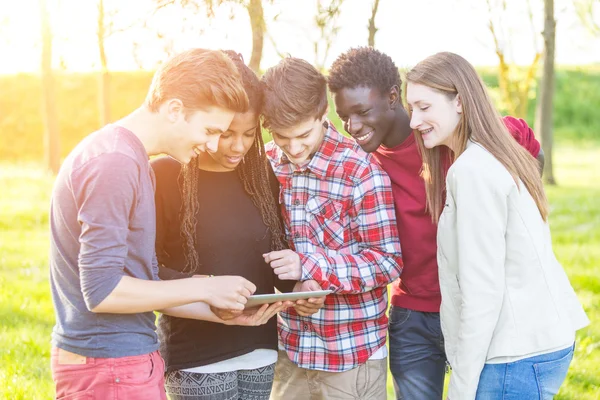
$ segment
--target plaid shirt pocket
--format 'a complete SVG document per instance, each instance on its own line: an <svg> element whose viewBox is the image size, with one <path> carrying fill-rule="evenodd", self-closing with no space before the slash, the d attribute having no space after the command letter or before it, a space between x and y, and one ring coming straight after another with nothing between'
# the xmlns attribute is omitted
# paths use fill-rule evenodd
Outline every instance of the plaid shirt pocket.
<svg viewBox="0 0 600 400"><path fill-rule="evenodd" d="M344 225L341 220L341 215L343 207L342 203L322 196L313 196L308 201L305 208L309 229L309 233L313 239L327 249L338 250L344 245Z"/></svg>

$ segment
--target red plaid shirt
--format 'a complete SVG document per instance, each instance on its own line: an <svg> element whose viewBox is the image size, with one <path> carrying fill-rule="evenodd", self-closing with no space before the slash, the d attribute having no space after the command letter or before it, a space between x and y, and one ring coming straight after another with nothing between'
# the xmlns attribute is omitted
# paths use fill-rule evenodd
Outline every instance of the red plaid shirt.
<svg viewBox="0 0 600 400"><path fill-rule="evenodd" d="M385 313L388 304L386 286L400 276L402 263L390 180L384 171L354 141L343 136L331 124L322 144L309 163L299 168L293 164L273 142L267 144L267 154L281 185L280 199L288 240L292 249L301 255L302 280L314 279L325 289L333 290L320 311L309 317L301 317L292 309L279 315L280 340L292 362L303 368L335 372L349 370L367 361L372 354L385 344L388 320Z"/></svg>

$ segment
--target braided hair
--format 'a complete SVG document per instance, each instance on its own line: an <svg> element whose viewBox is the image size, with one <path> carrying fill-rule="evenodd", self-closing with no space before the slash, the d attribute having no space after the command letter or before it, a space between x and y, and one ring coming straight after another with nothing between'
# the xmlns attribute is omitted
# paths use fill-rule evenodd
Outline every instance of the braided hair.
<svg viewBox="0 0 600 400"><path fill-rule="evenodd" d="M254 204L259 210L264 224L271 231L271 250L280 250L287 247L281 222L279 207L273 195L268 172L270 167L265 151L260 120L259 116L262 110L263 98L263 88L258 78L252 70L244 64L242 56L231 50L223 51L235 64L241 76L244 88L248 97L250 106L249 110L254 112L257 116L257 122L254 141L250 149L236 169L246 192L251 198ZM199 265L199 257L196 247L196 236L197 216L199 207L198 188L199 162L196 158L182 168L182 219L181 234L183 239L186 262L185 271L196 271Z"/></svg>

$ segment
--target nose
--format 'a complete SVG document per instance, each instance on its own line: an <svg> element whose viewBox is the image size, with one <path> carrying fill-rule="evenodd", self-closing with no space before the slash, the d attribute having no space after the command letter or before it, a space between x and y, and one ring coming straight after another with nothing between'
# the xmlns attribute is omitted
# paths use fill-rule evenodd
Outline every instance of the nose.
<svg viewBox="0 0 600 400"><path fill-rule="evenodd" d="M217 151L218 147L218 143L219 141L220 135L211 135L210 139L209 140L206 144L206 149L211 152L213 153Z"/></svg>
<svg viewBox="0 0 600 400"><path fill-rule="evenodd" d="M360 131L362 127L362 123L359 120L357 116L350 116L346 124L346 130L351 134L356 134Z"/></svg>
<svg viewBox="0 0 600 400"><path fill-rule="evenodd" d="M416 130L421 125L422 121L417 112L413 111L411 116L410 125L411 129Z"/></svg>
<svg viewBox="0 0 600 400"><path fill-rule="evenodd" d="M231 151L237 153L242 153L244 150L243 139L240 137L234 137L230 147Z"/></svg>
<svg viewBox="0 0 600 400"><path fill-rule="evenodd" d="M292 139L293 140L290 140L287 146L289 154L297 154L299 153L301 149L300 142L297 141Z"/></svg>

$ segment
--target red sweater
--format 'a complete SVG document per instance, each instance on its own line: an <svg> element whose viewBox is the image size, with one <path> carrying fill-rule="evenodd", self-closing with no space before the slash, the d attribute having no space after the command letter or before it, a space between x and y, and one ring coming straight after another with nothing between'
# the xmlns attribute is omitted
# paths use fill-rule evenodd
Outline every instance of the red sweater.
<svg viewBox="0 0 600 400"><path fill-rule="evenodd" d="M399 235L402 248L404 267L401 277L393 285L392 302L394 306L425 312L439 312L441 298L438 277L436 233L437 228L425 210L426 199L425 186L420 174L422 162L413 133L403 143L393 148L380 147L373 155L390 177L392 184ZM511 117L503 117L504 122L516 140L535 157L539 155L540 145L533 133L525 121Z"/></svg>

